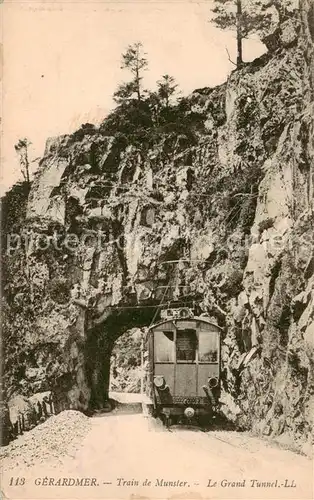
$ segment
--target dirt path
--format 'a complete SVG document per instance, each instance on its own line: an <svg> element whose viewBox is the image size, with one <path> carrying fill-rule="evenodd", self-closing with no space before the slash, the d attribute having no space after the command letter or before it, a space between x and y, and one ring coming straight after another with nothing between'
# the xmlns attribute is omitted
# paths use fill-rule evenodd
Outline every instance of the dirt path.
<svg viewBox="0 0 314 500"><path fill-rule="evenodd" d="M310 460L287 451L272 447L260 440L243 433L231 432L213 432L206 433L194 429L174 428L169 433L158 421L137 412L135 401L132 406L90 419L90 427L75 454L64 458L62 465L54 463L39 464L24 470L18 467L3 477L3 491L7 498L83 498L87 499L172 498L196 499L215 498L235 499L239 498L256 499L313 499L312 482L312 464ZM72 478L72 482L80 481L84 478L96 478L89 480L90 486L35 486L35 478L42 482L46 476L48 484L53 477L55 481ZM23 487L9 487L8 483L11 476L26 477Z"/></svg>

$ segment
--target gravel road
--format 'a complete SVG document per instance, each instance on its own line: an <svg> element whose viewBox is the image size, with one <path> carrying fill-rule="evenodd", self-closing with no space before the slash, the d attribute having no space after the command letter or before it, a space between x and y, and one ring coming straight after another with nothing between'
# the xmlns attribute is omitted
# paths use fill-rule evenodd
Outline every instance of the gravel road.
<svg viewBox="0 0 314 500"><path fill-rule="evenodd" d="M306 458L270 445L245 433L226 431L203 432L197 429L174 427L169 432L157 421L140 413L140 409L135 400L129 405L121 405L113 412L88 418L75 412L64 412L46 422L36 429L29 432L28 436L36 434L45 451L34 453L34 443L38 439L24 437L24 442L16 442L8 457L2 451L2 489L5 496L11 499L75 498L94 499L182 499L264 499L272 500L283 499L313 499L313 483L312 462ZM12 476L15 483L17 477L26 479L21 486L9 486ZM30 442L32 459L28 458ZM54 435L54 446L51 441L50 434Z"/></svg>

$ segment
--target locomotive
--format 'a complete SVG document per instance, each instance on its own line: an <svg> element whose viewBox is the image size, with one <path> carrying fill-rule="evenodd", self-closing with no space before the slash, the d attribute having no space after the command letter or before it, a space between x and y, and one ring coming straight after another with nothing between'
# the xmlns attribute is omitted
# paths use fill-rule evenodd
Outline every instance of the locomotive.
<svg viewBox="0 0 314 500"><path fill-rule="evenodd" d="M203 316L194 316L192 310L179 308L161 311L161 320L150 327L148 332L149 376L150 397L153 403L154 414L159 417L167 427L174 423L186 423L196 421L200 423L210 422L217 412L220 393L220 355L221 336L222 330L213 319Z"/></svg>

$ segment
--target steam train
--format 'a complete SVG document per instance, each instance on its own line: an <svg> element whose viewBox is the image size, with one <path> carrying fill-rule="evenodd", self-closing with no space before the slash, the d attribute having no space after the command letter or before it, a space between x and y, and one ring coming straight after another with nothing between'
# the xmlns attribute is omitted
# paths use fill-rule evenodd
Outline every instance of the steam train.
<svg viewBox="0 0 314 500"><path fill-rule="evenodd" d="M160 417L166 426L177 423L187 423L195 421L202 423L210 422L217 412L220 389L220 349L222 329L210 318L194 316L192 311L184 308L161 311L161 321L151 326L148 333L148 346L150 371L149 376L150 397L153 402L155 416Z"/></svg>

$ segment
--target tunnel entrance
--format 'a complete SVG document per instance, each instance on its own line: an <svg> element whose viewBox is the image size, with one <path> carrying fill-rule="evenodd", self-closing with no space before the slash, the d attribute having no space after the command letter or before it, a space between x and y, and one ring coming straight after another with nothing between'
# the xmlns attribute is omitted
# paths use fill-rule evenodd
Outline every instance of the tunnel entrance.
<svg viewBox="0 0 314 500"><path fill-rule="evenodd" d="M141 345L143 341L142 354L145 358L146 347L146 329L154 323L160 321L161 315L161 302L154 303L148 302L141 305L120 305L111 309L110 314L104 322L88 329L85 347L86 351L84 357L86 365L86 371L87 383L91 390L89 405L91 411L105 409L108 405L109 391L135 393L145 392L145 376L142 380L143 387L141 389ZM197 315L198 311L194 303L195 297L187 297L183 300L171 301L171 307L192 308ZM171 298L169 297L168 305L169 307Z"/></svg>
<svg viewBox="0 0 314 500"><path fill-rule="evenodd" d="M87 382L91 390L89 409L93 411L107 409L110 390L139 393L141 389L141 343L144 336L144 327L148 327L156 315L156 306L136 308L127 307L115 310L104 323L89 330L85 346L85 353Z"/></svg>

